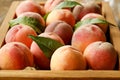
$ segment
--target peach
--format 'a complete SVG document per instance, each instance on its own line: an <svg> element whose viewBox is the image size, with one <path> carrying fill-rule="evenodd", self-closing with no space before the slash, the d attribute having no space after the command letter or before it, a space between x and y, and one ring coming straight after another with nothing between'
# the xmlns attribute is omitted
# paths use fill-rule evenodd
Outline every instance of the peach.
<svg viewBox="0 0 120 80"><path fill-rule="evenodd" d="M50 69L50 59L46 57L42 50L41 50L37 44L33 41L31 45L30 51L31 51L34 57L35 65L40 69ZM59 42L64 45L64 43L62 39L56 34L52 32L47 32L45 33L41 33L39 36L50 38L55 40Z"/></svg>
<svg viewBox="0 0 120 80"><path fill-rule="evenodd" d="M29 48L32 42L32 39L27 36L32 35L37 36L37 33L30 27L26 25L23 25L19 24L21 25L16 25L11 28L10 29L7 33L5 37L5 41L6 43L13 42L21 42L28 46Z"/></svg>
<svg viewBox="0 0 120 80"><path fill-rule="evenodd" d="M97 41L98 42L94 42L87 46L87 47L84 52L83 56L85 57L90 68L96 70L113 70L115 67L117 60L117 55L116 51L111 43L107 42Z"/></svg>
<svg viewBox="0 0 120 80"><path fill-rule="evenodd" d="M58 20L64 21L70 25L72 26L70 27L74 27L75 23L75 19L71 11L70 11L66 9L55 9L57 10L53 10L48 16L46 20L46 25L50 25L49 24L54 22Z"/></svg>
<svg viewBox="0 0 120 80"><path fill-rule="evenodd" d="M47 0L44 6L45 11L46 13L50 12L60 3L64 1L65 0Z"/></svg>
<svg viewBox="0 0 120 80"><path fill-rule="evenodd" d="M18 42L10 42L12 43L8 43L1 47L0 52L0 69L5 70L20 70L26 68L28 66L29 66L33 67L34 65L33 56L28 47L22 43Z"/></svg>
<svg viewBox="0 0 120 80"><path fill-rule="evenodd" d="M88 2L83 4L83 7L75 7L75 10L73 9L74 12L73 13L74 14L74 17L76 15L77 18L76 19L77 21L81 20L82 17L85 16L86 14L88 14L88 13L98 13L98 14L101 14L101 7L97 4L95 2L92 2L92 1L91 2ZM80 9L80 11L78 12L78 9ZM77 13L77 16L76 13ZM79 14L78 14L79 13Z"/></svg>
<svg viewBox="0 0 120 80"><path fill-rule="evenodd" d="M97 18L103 20L105 20L105 17L100 14L94 13L90 13L86 14L86 15L82 17L81 21L88 19L93 19ZM105 34L107 32L108 28L108 23L95 23L95 25L99 26L103 31Z"/></svg>
<svg viewBox="0 0 120 80"><path fill-rule="evenodd" d="M76 21L79 21L78 17L81 11L82 13L82 9L85 7L78 5L76 5L73 9L72 13L73 13L74 16Z"/></svg>
<svg viewBox="0 0 120 80"><path fill-rule="evenodd" d="M45 26L45 21L41 15L37 13L33 12L25 12L21 14L17 17L26 17L24 16L29 17L31 17L38 20L43 27Z"/></svg>
<svg viewBox="0 0 120 80"><path fill-rule="evenodd" d="M51 70L85 70L86 68L86 61L81 52L69 45L64 45L66 46L63 46L57 49L53 54L51 58L50 66Z"/></svg>
<svg viewBox="0 0 120 80"><path fill-rule="evenodd" d="M56 21L50 24L46 27L45 32L54 32L61 37L65 44L70 44L71 43L71 39L73 34L73 30L71 26L65 22L63 21Z"/></svg>
<svg viewBox="0 0 120 80"><path fill-rule="evenodd" d="M76 30L75 31L73 34L71 43L73 47L74 47L82 52L84 52L85 48L91 43L97 41L106 41L106 37L104 33L98 26L91 24L88 24L81 26Z"/></svg>
<svg viewBox="0 0 120 80"><path fill-rule="evenodd" d="M43 16L45 14L45 10L44 10L43 6L40 5L36 3L32 0L24 0L26 1L22 1L17 7L15 12L16 14L16 16L18 16L23 13L26 12L35 12L41 14Z"/></svg>

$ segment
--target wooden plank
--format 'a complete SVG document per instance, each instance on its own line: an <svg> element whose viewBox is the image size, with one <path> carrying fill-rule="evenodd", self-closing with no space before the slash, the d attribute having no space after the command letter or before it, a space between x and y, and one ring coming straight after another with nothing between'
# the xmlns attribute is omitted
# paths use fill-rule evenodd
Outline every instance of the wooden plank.
<svg viewBox="0 0 120 80"><path fill-rule="evenodd" d="M11 5L11 6L7 14L6 15L5 20L4 18L2 25L1 23L0 32L0 48L4 42L4 38L6 34L7 30L8 32L9 26L9 21L14 18L15 14L15 10L18 5L20 2L18 1L14 1Z"/></svg>
<svg viewBox="0 0 120 80"><path fill-rule="evenodd" d="M98 71L90 70L85 71L87 70L81 71L50 71L46 70L48 71L44 71L40 70L36 71L26 70L28 71L22 70L17 70L19 71L11 70L13 71L9 70L11 71L5 70L5 71L3 70L1 71L0 72L0 80L8 80L12 79L17 80L35 80L33 79L38 80L38 79L41 80L39 79L46 80L74 80L72 79L77 80L84 80L82 79L87 80L107 80L105 79L110 80L119 80L120 78L120 74L119 76L120 72L118 71L100 71L102 70Z"/></svg>
<svg viewBox="0 0 120 80"><path fill-rule="evenodd" d="M115 25L116 26L110 25L109 28L110 33L109 31L110 35L109 33L110 37L110 39L111 43L115 46L114 47L116 50L118 54L118 60L119 58L118 63L119 65L118 66L120 71L120 31L118 25L117 27L117 22L115 20L112 10L109 5L108 2L104 2L102 3L104 7L104 11L105 10L103 14L105 15L107 21Z"/></svg>

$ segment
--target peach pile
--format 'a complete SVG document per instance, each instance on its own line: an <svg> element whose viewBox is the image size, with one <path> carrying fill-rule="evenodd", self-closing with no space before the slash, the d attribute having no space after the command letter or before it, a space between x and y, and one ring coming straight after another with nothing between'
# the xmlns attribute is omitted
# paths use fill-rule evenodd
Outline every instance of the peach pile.
<svg viewBox="0 0 120 80"><path fill-rule="evenodd" d="M5 43L0 49L0 69L7 69L11 70L18 69L23 69L29 66L33 67L38 70L86 70L90 69L95 70L112 70L116 68L117 56L117 52L114 47L110 42L107 42L107 38L106 36L109 25L109 24L105 19L105 18L101 13L101 8L102 7L97 4L92 2L88 3L82 3L82 4L78 2L66 0L48 0L44 5L38 4L33 1L28 0L26 1L22 1L18 6L15 13L16 17L12 20L10 22L10 27L5 37ZM70 4L65 4L68 2Z"/></svg>

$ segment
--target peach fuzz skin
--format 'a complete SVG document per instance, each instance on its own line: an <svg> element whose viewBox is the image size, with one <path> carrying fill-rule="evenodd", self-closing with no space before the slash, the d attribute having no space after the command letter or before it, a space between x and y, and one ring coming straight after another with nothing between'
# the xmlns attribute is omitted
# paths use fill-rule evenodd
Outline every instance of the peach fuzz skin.
<svg viewBox="0 0 120 80"><path fill-rule="evenodd" d="M83 3L82 5L84 6L80 7L82 6L75 6L75 8L73 10L73 14L76 18L76 22L77 21L81 20L82 17L89 13L96 13L101 14L101 7L97 4L95 2L91 1L92 2Z"/></svg>
<svg viewBox="0 0 120 80"><path fill-rule="evenodd" d="M75 31L73 34L71 43L73 47L74 47L82 52L84 52L84 49L91 43L97 41L106 41L106 37L104 33L98 26L90 24L85 25L81 26L76 30Z"/></svg>
<svg viewBox="0 0 120 80"><path fill-rule="evenodd" d="M19 24L21 25L16 25L11 28L10 29L7 33L5 37L5 41L6 43L13 42L22 42L23 43L30 48L31 44L33 40L27 36L31 35L36 36L37 36L37 33L30 27L26 25L23 25Z"/></svg>
<svg viewBox="0 0 120 80"><path fill-rule="evenodd" d="M31 45L30 51L31 51L34 57L34 61L36 66L40 69L44 69L42 70L46 69L50 69L50 59L49 59L45 56L43 52L35 42L33 41ZM39 36L50 38L55 40L59 42L64 45L64 43L62 39L56 34L52 32L47 32L45 33L41 33Z"/></svg>
<svg viewBox="0 0 120 80"><path fill-rule="evenodd" d="M44 32L53 32L57 34L57 35L61 37L65 44L70 44L71 43L71 39L73 34L73 30L71 26L65 22L63 21L56 21L52 23L47 26Z"/></svg>
<svg viewBox="0 0 120 80"><path fill-rule="evenodd" d="M26 68L28 66L29 66L33 67L34 65L33 56L28 47L25 45L19 42L10 42L12 43L8 43L3 46L2 47L0 50L0 69L3 70L20 70Z"/></svg>
<svg viewBox="0 0 120 80"><path fill-rule="evenodd" d="M90 69L97 70L111 70L115 69L115 67L117 59L117 53L114 48L112 44L108 42L96 41L98 42L94 42L87 46L87 47L84 52L83 56L85 57L87 62Z"/></svg>
<svg viewBox="0 0 120 80"><path fill-rule="evenodd" d="M86 61L81 52L77 50L71 46L70 45L67 45L63 46L57 49L53 54L51 58L50 67L52 71L56 71L67 70L85 70L86 68Z"/></svg>
<svg viewBox="0 0 120 80"><path fill-rule="evenodd" d="M33 12L25 12L21 14L17 17L25 17L25 16L27 17L31 17L38 20L42 26L45 26L45 21L41 15L37 13Z"/></svg>
<svg viewBox="0 0 120 80"><path fill-rule="evenodd" d="M57 10L53 10L48 16L46 20L46 24L48 27L49 24L54 22L58 20L64 21L70 25L71 25L72 29L74 27L75 23L75 19L71 11L70 11L66 9L55 9Z"/></svg>
<svg viewBox="0 0 120 80"><path fill-rule="evenodd" d="M22 1L17 7L15 12L16 14L16 16L18 16L23 13L26 12L33 12L41 14L42 16L45 15L45 11L43 7L44 6L42 6L38 4L32 0L25 0L27 1Z"/></svg>
<svg viewBox="0 0 120 80"><path fill-rule="evenodd" d="M88 19L92 19L97 18L103 20L105 20L105 17L100 14L94 13L89 13L85 15L81 20L82 21ZM108 28L108 23L96 23L95 25L99 26L102 30L105 34L106 33Z"/></svg>
<svg viewBox="0 0 120 80"><path fill-rule="evenodd" d="M50 12L59 4L65 0L47 0L44 6L45 11L46 13Z"/></svg>

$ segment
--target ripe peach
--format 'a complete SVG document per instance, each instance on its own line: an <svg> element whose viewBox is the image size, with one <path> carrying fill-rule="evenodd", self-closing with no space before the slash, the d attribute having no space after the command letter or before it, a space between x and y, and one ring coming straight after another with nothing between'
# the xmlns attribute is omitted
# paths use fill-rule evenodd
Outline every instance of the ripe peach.
<svg viewBox="0 0 120 80"><path fill-rule="evenodd" d="M53 54L51 58L50 66L51 70L82 70L86 69L86 62L84 57L83 57L81 52L69 45L64 45L66 46L63 46L57 49Z"/></svg>
<svg viewBox="0 0 120 80"><path fill-rule="evenodd" d="M94 13L90 13L86 14L86 15L82 17L81 21L88 19L92 19L97 18L103 20L105 20L105 17L100 14ZM108 23L96 23L95 25L99 26L103 31L105 34L107 31L108 27Z"/></svg>
<svg viewBox="0 0 120 80"><path fill-rule="evenodd" d="M31 45L30 51L31 51L34 57L35 65L40 69L50 69L50 59L49 59L45 56L43 52L35 42L33 41ZM59 42L64 45L64 43L62 39L56 34L52 32L45 32L47 33L42 33L38 36L47 37L53 39Z"/></svg>
<svg viewBox="0 0 120 80"><path fill-rule="evenodd" d="M50 24L46 27L45 32L54 32L61 37L65 44L70 44L73 33L73 30L71 26L65 22L63 21L56 21Z"/></svg>
<svg viewBox="0 0 120 80"><path fill-rule="evenodd" d="M82 17L89 13L96 13L101 14L101 7L97 4L96 3L91 1L91 2L84 3L83 6L84 7L75 7L75 10L73 9L74 12L72 13L77 16L77 21L81 20ZM80 15L76 15L77 12L78 14L78 9L80 9L79 14Z"/></svg>
<svg viewBox="0 0 120 80"><path fill-rule="evenodd" d="M71 25L71 27L74 27L75 23L75 19L71 11L70 11L66 9L55 9L57 10L53 10L48 16L46 20L46 25L50 25L48 24L55 22L57 20L65 21L67 23Z"/></svg>
<svg viewBox="0 0 120 80"><path fill-rule="evenodd" d="M45 26L45 21L41 15L37 13L33 12L25 12L21 14L17 17L22 17L26 16L27 17L31 17L36 19L40 22L42 26Z"/></svg>
<svg viewBox="0 0 120 80"><path fill-rule="evenodd" d="M35 12L41 14L43 16L45 14L45 10L44 10L43 6L40 5L36 3L32 0L24 0L26 1L22 1L18 6L19 7L17 7L15 12L18 17L21 13L28 12Z"/></svg>
<svg viewBox="0 0 120 80"><path fill-rule="evenodd" d="M50 12L60 3L64 1L65 0L47 0L44 6L45 11L46 13Z"/></svg>
<svg viewBox="0 0 120 80"><path fill-rule="evenodd" d="M3 46L0 50L0 69L7 70L14 70L23 69L28 66L29 66L33 67L34 65L33 56L28 47L22 43L18 42L10 42L12 43L8 43Z"/></svg>
<svg viewBox="0 0 120 80"><path fill-rule="evenodd" d="M73 13L74 16L76 21L79 21L78 17L81 11L82 13L82 9L85 7L78 5L76 5L73 9L72 13Z"/></svg>
<svg viewBox="0 0 120 80"><path fill-rule="evenodd" d="M87 61L90 68L96 70L111 70L115 68L115 66L117 59L117 54L112 44L108 42L96 41L98 42L94 42L87 46L87 47L84 52L84 54L83 54Z"/></svg>
<svg viewBox="0 0 120 80"><path fill-rule="evenodd" d="M71 42L72 46L81 51L84 52L84 49L91 43L97 41L106 41L106 37L104 33L98 26L91 24L88 24L81 26L73 33L72 40Z"/></svg>
<svg viewBox="0 0 120 80"><path fill-rule="evenodd" d="M10 29L7 33L5 37L5 41L6 43L13 42L21 42L28 46L29 48L32 42L32 39L27 36L32 35L37 36L37 33L30 27L26 25L23 25L19 24L21 25L16 25L11 28Z"/></svg>

